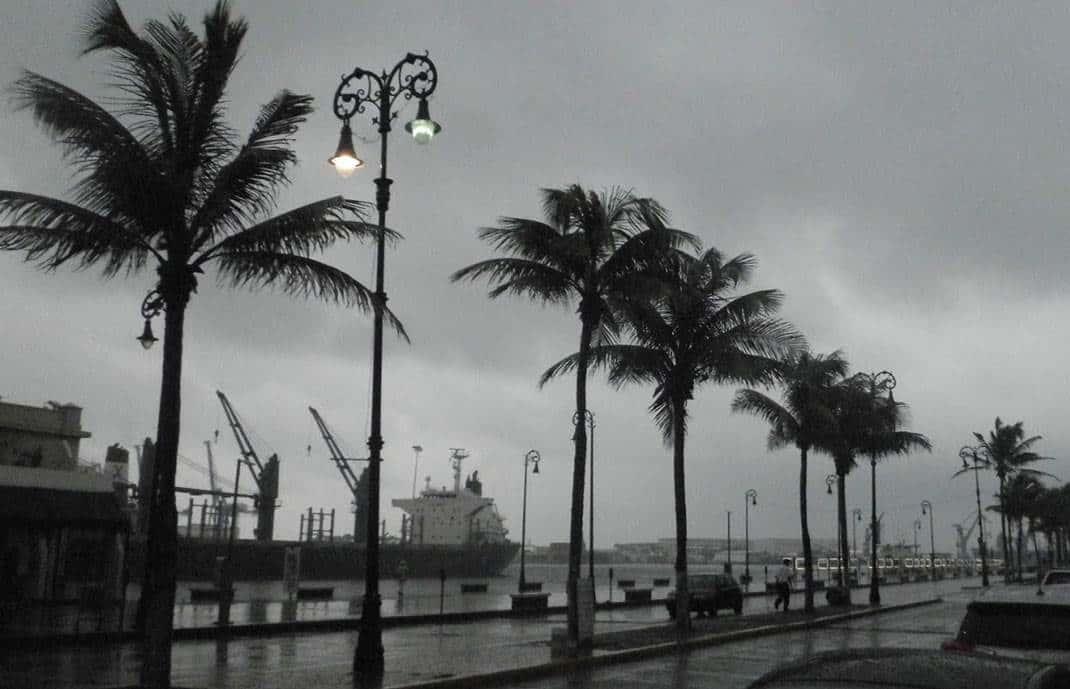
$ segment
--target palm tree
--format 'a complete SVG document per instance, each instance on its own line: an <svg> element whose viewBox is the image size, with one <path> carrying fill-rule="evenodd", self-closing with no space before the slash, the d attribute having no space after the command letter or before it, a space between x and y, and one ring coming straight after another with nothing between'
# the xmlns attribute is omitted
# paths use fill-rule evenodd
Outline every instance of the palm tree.
<svg viewBox="0 0 1070 689"><path fill-rule="evenodd" d="M777 401L763 393L752 389L744 389L737 392L732 404L732 411L752 413L766 420L771 426L767 443L771 450L793 445L800 451L799 505L804 565L805 597L804 611L814 611L812 546L808 525L807 492L808 453L829 429L832 420L827 398L830 388L847 373L848 364L839 350L826 355L814 355L805 351L781 364L782 403Z"/></svg>
<svg viewBox="0 0 1070 689"><path fill-rule="evenodd" d="M900 429L906 414L906 405L896 402L889 391L887 397L881 396L886 388L877 375L857 374L835 385L830 396L833 421L832 431L821 438L819 448L832 456L836 471L838 487L838 535L841 563L845 561L848 551L845 488L845 477L857 465L856 456L863 455L870 459L873 509L875 514L875 468L877 461L887 456L906 454L916 449L931 450L931 442L924 435ZM873 534L874 562L871 568L871 603L879 602L879 576L876 570L876 553L878 534ZM841 566L841 578L847 603L850 604L850 588L844 580Z"/></svg>
<svg viewBox="0 0 1070 689"><path fill-rule="evenodd" d="M174 483L179 438L184 314L205 267L215 265L219 282L254 288L271 286L289 294L311 296L356 307L365 312L377 307L373 293L345 272L310 257L340 240L373 238L378 230L362 221L368 205L336 196L269 218L278 191L289 182L288 171L296 161L291 145L294 132L312 110L311 97L283 91L262 107L247 139L242 143L224 121L224 93L248 25L231 16L226 1L220 0L204 19L204 39L197 36L180 15L147 23L142 35L132 30L116 0L99 1L86 24L84 54L106 51L113 58L118 110L114 115L75 90L30 71L13 84L14 97L77 164L73 203L18 191L0 191L0 249L25 251L25 258L50 271L69 264L79 268L100 266L105 277L141 272L150 264L156 268L157 283L142 309L151 314L164 311L163 357L155 467L143 587L145 650L140 683L155 687L169 686L177 534ZM390 315L391 324L403 334L400 323Z"/></svg>
<svg viewBox="0 0 1070 689"><path fill-rule="evenodd" d="M778 290L763 290L736 295L730 293L751 278L757 261L747 253L726 261L715 248L696 257L677 251L675 285L667 285L660 295L624 301L617 305L631 335L631 343L607 343L593 347L589 353L592 366L608 368L610 382L619 387L629 383L647 383L655 386L650 410L667 444L673 448L673 468L676 530L677 626L685 631L689 625L687 577L687 523L685 481L685 444L687 425L687 404L698 387L707 382L746 384L772 383L780 375L780 360L796 355L804 346L804 339L789 324L773 317L784 299ZM579 368L586 353L580 352L562 360L543 373L543 382Z"/></svg>
<svg viewBox="0 0 1070 689"><path fill-rule="evenodd" d="M1028 465L1051 458L1041 456L1030 448L1043 438L1039 435L1026 438L1023 421L1019 421L1011 425L1006 425L996 416L993 429L989 431L987 438L980 433L974 432L974 436L978 444L980 462L979 466L993 470L999 482L999 497L1004 560L1006 564L1004 571L1005 581L1009 582L1011 577L1010 566L1012 560L1009 547L1006 498L1006 482L1013 475L1022 474L1036 478L1042 476L1052 476L1044 472L1028 468Z"/></svg>
<svg viewBox="0 0 1070 689"><path fill-rule="evenodd" d="M880 376L855 376L862 383L865 402L863 409L870 414L870 422L861 428L859 451L869 457L871 470L871 512L876 520L876 481L875 474L877 462L885 457L904 455L920 449L931 452L931 441L922 434L900 429L906 420L908 408L904 403L896 402L886 382L883 386ZM878 534L873 534L871 558L870 603L879 604L879 575L877 568ZM844 547L846 553L846 531L844 531ZM887 397L880 396L886 387Z"/></svg>
<svg viewBox="0 0 1070 689"><path fill-rule="evenodd" d="M583 541L583 511L586 445L586 379L591 345L615 340L619 328L612 306L655 280L641 278L679 246L697 243L690 234L666 227L667 212L654 199L638 197L628 190L616 189L604 193L590 192L575 184L564 189L542 189L544 221L511 217L502 218L498 226L481 229L479 237L506 256L483 260L453 273L452 281L485 279L494 286L488 294L493 299L508 294L526 296L543 304L566 305L577 303L581 328L576 375L573 479L570 512L570 537L567 594L568 641L571 649L578 645L578 609L577 592Z"/></svg>

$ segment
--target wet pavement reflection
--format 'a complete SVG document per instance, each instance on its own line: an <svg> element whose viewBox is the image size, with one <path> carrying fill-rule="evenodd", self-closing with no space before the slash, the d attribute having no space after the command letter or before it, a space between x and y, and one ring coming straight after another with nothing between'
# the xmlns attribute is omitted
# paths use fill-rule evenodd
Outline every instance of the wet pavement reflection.
<svg viewBox="0 0 1070 689"><path fill-rule="evenodd" d="M738 642L685 655L608 667L516 686L544 689L612 686L617 689L633 686L699 686L740 687L779 662L827 650L863 646L939 647L941 641L953 635L971 592L962 590L964 580L886 587L882 592L886 604L929 598L936 594L947 596L947 603L818 629ZM335 632L177 642L173 655L173 682L176 686L351 689L356 632ZM564 625L564 615L532 619L507 618L452 625L425 625L384 629L383 636L387 664L383 683L388 687L543 663L550 659L550 629ZM9 650L0 649L0 675L6 686L59 687L124 685L137 678L139 653L136 643ZM668 622L664 606L599 611L596 620L596 634ZM747 613L772 611L769 597L747 598ZM855 602L865 602L866 591L856 590ZM800 594L793 599L793 607L803 604Z"/></svg>

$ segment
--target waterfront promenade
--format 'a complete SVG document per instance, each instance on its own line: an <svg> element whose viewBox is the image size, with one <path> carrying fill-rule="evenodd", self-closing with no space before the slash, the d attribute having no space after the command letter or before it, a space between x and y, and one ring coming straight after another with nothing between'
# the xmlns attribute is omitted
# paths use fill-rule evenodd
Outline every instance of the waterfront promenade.
<svg viewBox="0 0 1070 689"><path fill-rule="evenodd" d="M386 656L385 687L404 686L527 668L544 668L551 662L550 629L565 625L562 613L534 618L499 618L452 624L425 624L387 628L383 635ZM174 648L173 684L184 687L260 687L268 689L303 687L343 688L352 686L351 667L356 631L294 633L236 637L232 639L179 641ZM137 677L139 654L136 642L0 649L0 674L6 687L98 687L130 685ZM939 582L889 586L881 590L886 607L941 596L951 599L945 615L950 620L964 608L963 587L977 584L976 580L960 579ZM604 639L619 632L669 627L663 605L642 607L601 610L596 616L595 637ZM802 614L783 615L772 611L769 596L748 597L744 616L701 620L702 631L716 632L719 627L764 626L803 618ZM866 619L835 623L836 637L852 639L860 629L879 629L879 623ZM738 643L754 645L759 639L722 646L718 657L731 658ZM594 656L604 656L619 649L600 644ZM825 633L797 632L801 639L826 638ZM538 686L564 686L559 679L543 679ZM866 590L855 590L855 601L865 603ZM523 670L506 684L513 685L526 675ZM770 656L770 662L788 657L778 651ZM670 662L646 660L627 667ZM801 607L801 594L794 596L794 605ZM609 670L578 670L582 674Z"/></svg>

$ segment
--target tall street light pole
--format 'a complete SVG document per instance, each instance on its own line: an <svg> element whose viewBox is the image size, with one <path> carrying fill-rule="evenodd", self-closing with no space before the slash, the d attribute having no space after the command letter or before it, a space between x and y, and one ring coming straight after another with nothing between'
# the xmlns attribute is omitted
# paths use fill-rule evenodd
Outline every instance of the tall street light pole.
<svg viewBox="0 0 1070 689"><path fill-rule="evenodd" d="M876 509L876 486L875 473L877 458L875 454L871 454L870 458L871 470L871 528L872 532L871 547L871 560L876 567L879 545L879 528ZM897 382L895 376L890 372L885 370L874 374L859 373L855 375L866 381L874 393L887 392L889 404L894 405L894 398L892 392ZM869 599L870 605L880 605L881 600L879 587L880 579L879 575L871 578Z"/></svg>
<svg viewBox="0 0 1070 689"><path fill-rule="evenodd" d="M594 506L594 435L595 421L593 413L588 409L584 410L584 417L590 432L590 462L589 511L589 576L593 584L595 576L594 567L594 539L593 528L595 511ZM574 426L580 422L580 415L578 411L573 416L573 424Z"/></svg>
<svg viewBox="0 0 1070 689"><path fill-rule="evenodd" d="M930 528L931 578L935 581L937 572L936 565L934 535L933 507L931 501L927 500L921 501L922 516L929 515Z"/></svg>
<svg viewBox="0 0 1070 689"><path fill-rule="evenodd" d="M852 557L856 558L858 553L857 544L857 525L862 519L862 511L859 507L852 510ZM860 572L858 572L856 576L860 577Z"/></svg>
<svg viewBox="0 0 1070 689"><path fill-rule="evenodd" d="M841 526L838 515L836 520L837 526L837 535L836 539L838 558L838 568L841 586L845 586L844 575L844 564L843 541L846 537L841 530ZM825 480L827 489L827 494L833 495L832 485L837 485L839 478L838 474L833 473L827 475Z"/></svg>
<svg viewBox="0 0 1070 689"><path fill-rule="evenodd" d="M749 590L749 585L751 578L749 567L749 506L753 505L756 506L757 491L754 489L748 489L745 493L745 565L744 580L745 585Z"/></svg>
<svg viewBox="0 0 1070 689"><path fill-rule="evenodd" d="M526 514L527 492L527 483L528 469L529 465L533 465L532 474L539 474L538 465L541 457L538 451L532 449L525 454L524 461L524 474L522 508L521 560L518 587L518 593L524 593L526 585L525 559L526 545Z"/></svg>
<svg viewBox="0 0 1070 689"><path fill-rule="evenodd" d="M917 535L919 530L923 527L920 519L915 519L913 532L914 538L914 543L913 547L915 560L917 560L918 550L918 539ZM915 565L917 564L915 561Z"/></svg>
<svg viewBox="0 0 1070 689"><path fill-rule="evenodd" d="M354 150L350 120L355 114L368 112L380 135L380 175L375 181L379 228L376 256L376 286L374 300L371 421L368 443L369 458L365 588L358 640L354 656L354 679L359 683L374 683L382 678L384 662L381 623L381 599L379 593L379 519L381 450L384 444L381 431L383 332L384 312L387 300L384 285L386 220L392 180L388 177L387 154L388 135L397 112L392 110L400 97L407 101L417 98L419 103L416 117L404 127L418 143L427 143L442 129L429 115L428 99L437 87L437 69L428 56L409 53L389 71L374 72L358 67L342 78L334 96L333 107L335 115L343 122L338 148L329 161L344 178L364 165Z"/></svg>
<svg viewBox="0 0 1070 689"><path fill-rule="evenodd" d="M731 512L729 509L727 512L727 573L731 574L732 569L731 530Z"/></svg>
<svg viewBox="0 0 1070 689"><path fill-rule="evenodd" d="M972 459L975 482L979 534L978 543L981 559L982 586L989 587L989 578L987 562L986 545L984 534L983 514L981 510L981 505L978 473L979 469L978 447L965 446L959 450L959 456L962 461L964 470L970 469L966 459Z"/></svg>

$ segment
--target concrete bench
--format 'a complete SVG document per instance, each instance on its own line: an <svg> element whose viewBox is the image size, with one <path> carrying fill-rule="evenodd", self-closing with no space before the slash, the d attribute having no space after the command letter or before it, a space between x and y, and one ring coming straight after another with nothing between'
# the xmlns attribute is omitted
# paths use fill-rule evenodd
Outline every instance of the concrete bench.
<svg viewBox="0 0 1070 689"><path fill-rule="evenodd" d="M625 602L649 602L652 598L652 588L629 588L625 590Z"/></svg>
<svg viewBox="0 0 1070 689"><path fill-rule="evenodd" d="M511 610L515 612L530 613L537 613L546 611L548 608L548 600L551 593L537 592L522 593L510 594L511 600Z"/></svg>

